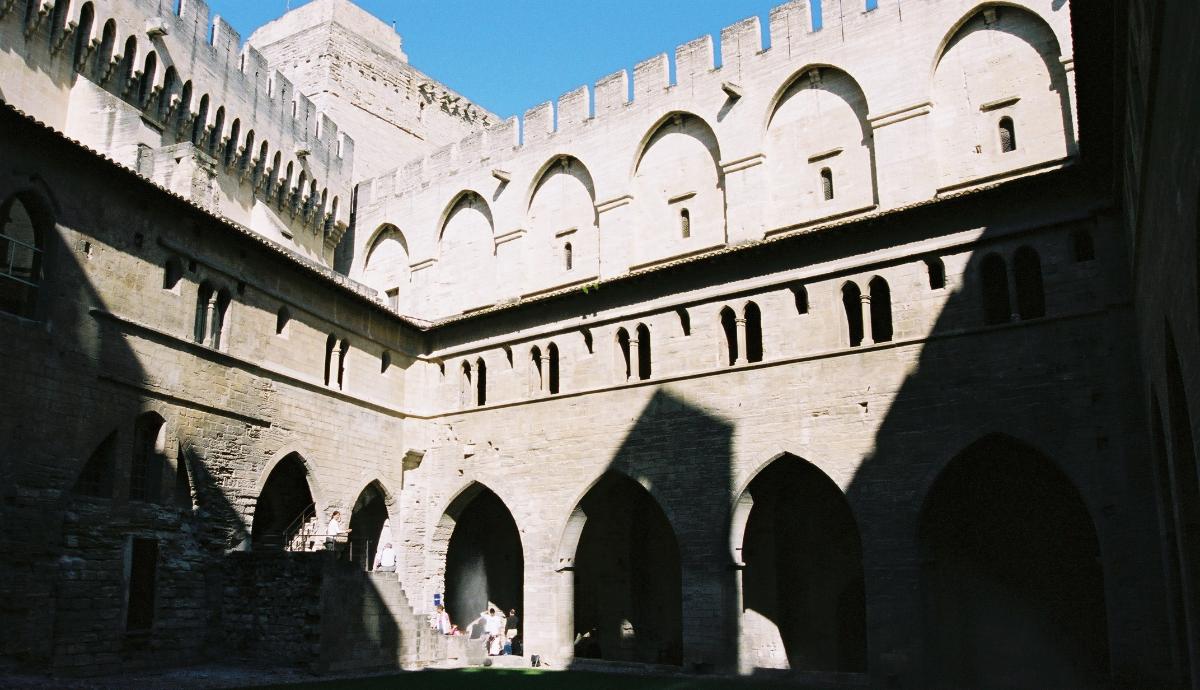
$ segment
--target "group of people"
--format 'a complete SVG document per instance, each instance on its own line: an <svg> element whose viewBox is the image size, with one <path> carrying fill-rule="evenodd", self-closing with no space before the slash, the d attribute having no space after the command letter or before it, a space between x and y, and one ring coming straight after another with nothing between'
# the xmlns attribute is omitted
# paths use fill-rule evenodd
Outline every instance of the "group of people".
<svg viewBox="0 0 1200 690"><path fill-rule="evenodd" d="M507 616L499 612L492 606L485 611L467 627L481 626L488 656L521 655L520 620L515 608L510 608ZM433 627L440 633L446 635L463 635L462 631L451 621L448 613L443 605L438 605L432 621Z"/></svg>

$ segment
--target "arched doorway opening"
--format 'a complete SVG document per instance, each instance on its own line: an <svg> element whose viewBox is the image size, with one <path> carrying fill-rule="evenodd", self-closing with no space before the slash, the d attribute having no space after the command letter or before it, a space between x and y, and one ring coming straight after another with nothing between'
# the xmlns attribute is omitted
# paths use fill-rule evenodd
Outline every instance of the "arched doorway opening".
<svg viewBox="0 0 1200 690"><path fill-rule="evenodd" d="M579 657L649 663L680 664L682 659L682 610L680 557L676 537L662 509L644 488L624 475L609 472L583 498L579 507L587 517L575 552L574 593L575 655Z"/></svg>
<svg viewBox="0 0 1200 690"><path fill-rule="evenodd" d="M742 536L742 657L744 666L752 668L786 668L809 671L864 672L866 661L866 616L861 542L857 524L842 490L819 468L795 456L784 455L767 466L751 482L739 502L750 505Z"/></svg>
<svg viewBox="0 0 1200 690"><path fill-rule="evenodd" d="M1098 687L1107 675L1108 649L1103 574L1095 529L1084 502L1068 478L1047 457L1010 439L994 436L978 441L950 462L933 485L920 515L919 542L922 552L922 576L928 685L939 687Z"/></svg>
<svg viewBox="0 0 1200 690"><path fill-rule="evenodd" d="M363 569L370 569L374 566L375 556L380 547L383 536L384 525L388 518L386 495L377 482L371 482L362 491L355 502L349 524L350 558Z"/></svg>
<svg viewBox="0 0 1200 690"><path fill-rule="evenodd" d="M475 484L458 497L447 511L447 516L453 520L453 531L450 536L446 554L445 587L445 605L452 621L464 629L490 606L506 613L513 608L523 617L524 560L520 535L511 513L496 494L482 485ZM482 629L469 631L474 636L481 633Z"/></svg>
<svg viewBox="0 0 1200 690"><path fill-rule="evenodd" d="M253 549L273 549L304 550L311 547L306 536L313 532L316 510L307 478L307 471L301 456L293 452L281 460L271 471L258 498L254 515L251 538Z"/></svg>

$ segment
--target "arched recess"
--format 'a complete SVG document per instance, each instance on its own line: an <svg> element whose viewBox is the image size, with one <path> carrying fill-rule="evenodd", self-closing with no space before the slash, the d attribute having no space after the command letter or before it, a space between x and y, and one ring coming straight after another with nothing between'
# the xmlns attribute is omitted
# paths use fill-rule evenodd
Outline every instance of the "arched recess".
<svg viewBox="0 0 1200 690"><path fill-rule="evenodd" d="M720 151L716 135L706 121L693 114L676 111L664 117L651 129L638 150L633 171L633 192L635 220L629 227L643 229L627 238L628 244L634 247L633 263L643 263L685 252L723 244L726 240L724 177L719 167ZM681 231L681 219L685 219L686 231Z"/></svg>
<svg viewBox="0 0 1200 690"><path fill-rule="evenodd" d="M387 491L378 480L374 480L364 487L357 497L353 506L349 526L350 558L363 569L373 568L376 553L383 543L390 543L391 535L383 532L389 518L388 506L390 502Z"/></svg>
<svg viewBox="0 0 1200 690"><path fill-rule="evenodd" d="M377 229L367 246L366 258L363 267L362 281L382 293L387 294L392 290L403 292L409 281L409 248L404 234L394 225L385 223Z"/></svg>
<svg viewBox="0 0 1200 690"><path fill-rule="evenodd" d="M777 93L768 112L764 148L768 189L768 227L777 227L865 208L877 202L873 133L868 123L868 104L864 93L855 79L837 67L814 65L800 70Z"/></svg>
<svg viewBox="0 0 1200 690"><path fill-rule="evenodd" d="M253 549L276 550L303 546L303 531L313 531L311 523L315 520L317 509L309 479L310 473L304 458L298 453L292 452L285 455L271 467L260 487L254 512L251 533L251 543Z"/></svg>
<svg viewBox="0 0 1200 690"><path fill-rule="evenodd" d="M785 452L758 470L734 504L732 530L733 558L742 566L740 664L743 672L758 668L782 668L795 670L860 672L866 668L866 613L861 539L855 518L842 490L818 466Z"/></svg>
<svg viewBox="0 0 1200 690"><path fill-rule="evenodd" d="M921 552L926 672L926 687L1105 687L1108 664L1108 636L1103 573L1095 528L1084 500L1065 474L1039 452L1006 436L991 435L969 446L945 467L926 496L919 520L918 543Z"/></svg>
<svg viewBox="0 0 1200 690"><path fill-rule="evenodd" d="M572 156L562 155L553 158L542 167L531 186L527 209L528 217L529 241L521 259L529 257L527 265L544 266L556 266L568 273L577 273L582 277L595 272L598 260L597 213L595 207L595 187L591 174L584 164ZM524 280L540 282L525 284L527 290L546 286L546 279L555 280L559 277L552 273L548 276L541 272L528 272ZM569 264L564 258L568 244L571 250Z"/></svg>
<svg viewBox="0 0 1200 690"><path fill-rule="evenodd" d="M51 202L38 191L28 189L16 193L0 202L0 257L4 257L0 270L0 311L28 318L34 318L38 312L40 286L44 278L45 254L50 236L54 231L54 215Z"/></svg>
<svg viewBox="0 0 1200 690"><path fill-rule="evenodd" d="M482 634L482 626L469 627L489 606L504 611L515 609L523 616L524 572L524 556L520 534L511 513L497 494L481 483L472 482L453 498L444 511L435 530L432 550L436 567L443 575L445 605L452 621L474 638Z"/></svg>
<svg viewBox="0 0 1200 690"><path fill-rule="evenodd" d="M1052 29L1042 18L1025 9L1007 5L990 4L977 9L954 29L934 63L931 132L936 162L939 167L938 188L944 188L1042 162L1062 159L1075 150L1076 145L1069 83L1061 59L1061 47ZM1000 124L1006 118L1010 119L1017 148L1007 152L1003 151Z"/></svg>
<svg viewBox="0 0 1200 690"><path fill-rule="evenodd" d="M494 296L495 255L494 224L491 209L481 195L473 191L465 191L458 194L443 214L438 233L438 270L444 307L448 314L480 306Z"/></svg>
<svg viewBox="0 0 1200 690"><path fill-rule="evenodd" d="M682 602L680 557L676 537L664 510L643 486L622 474L607 471L580 500L564 535L564 548L572 546L565 537L578 535L573 552L573 627L577 642L573 653L578 657L646 663L680 664L682 660Z"/></svg>

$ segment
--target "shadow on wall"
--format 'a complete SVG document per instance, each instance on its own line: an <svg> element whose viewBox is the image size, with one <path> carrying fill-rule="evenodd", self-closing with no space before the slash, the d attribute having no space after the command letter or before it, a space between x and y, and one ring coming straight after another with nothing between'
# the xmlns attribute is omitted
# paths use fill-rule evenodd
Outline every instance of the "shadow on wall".
<svg viewBox="0 0 1200 690"><path fill-rule="evenodd" d="M720 648L729 631L712 626L711 617L697 613L732 609L733 594L722 531L711 529L728 515L732 427L726 422L660 388L651 398L603 475L595 481L577 504L560 547L560 564L564 565L562 601L573 601L574 654L579 659L682 665L702 670L727 662L727 651Z"/></svg>

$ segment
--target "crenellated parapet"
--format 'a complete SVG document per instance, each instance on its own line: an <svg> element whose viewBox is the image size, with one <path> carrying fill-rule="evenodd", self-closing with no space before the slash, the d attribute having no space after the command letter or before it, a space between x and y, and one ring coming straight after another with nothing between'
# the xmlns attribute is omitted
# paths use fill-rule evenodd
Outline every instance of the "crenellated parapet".
<svg viewBox="0 0 1200 690"><path fill-rule="evenodd" d="M237 32L200 0L39 0L24 7L17 3L0 3L0 38L26 60L43 64L58 86L57 98L46 98L45 88L26 96L4 84L6 99L85 143L162 182L178 181L179 189L204 187L192 197L209 200L212 209L326 262L347 228L355 142L252 47L243 45ZM163 155L145 156L146 147L163 150ZM172 160L184 166L190 173L171 166Z"/></svg>
<svg viewBox="0 0 1200 690"><path fill-rule="evenodd" d="M790 232L805 232L1068 164L1077 153L1070 6L1051 0L996 3L973 0L943 0L903 6L896 0L880 0L871 11L848 2L817 20L805 0L772 9L766 23L753 16L723 29L717 39L706 35L566 94L359 184L354 276L398 296L401 309L424 318L438 318L598 281L674 260Z"/></svg>

